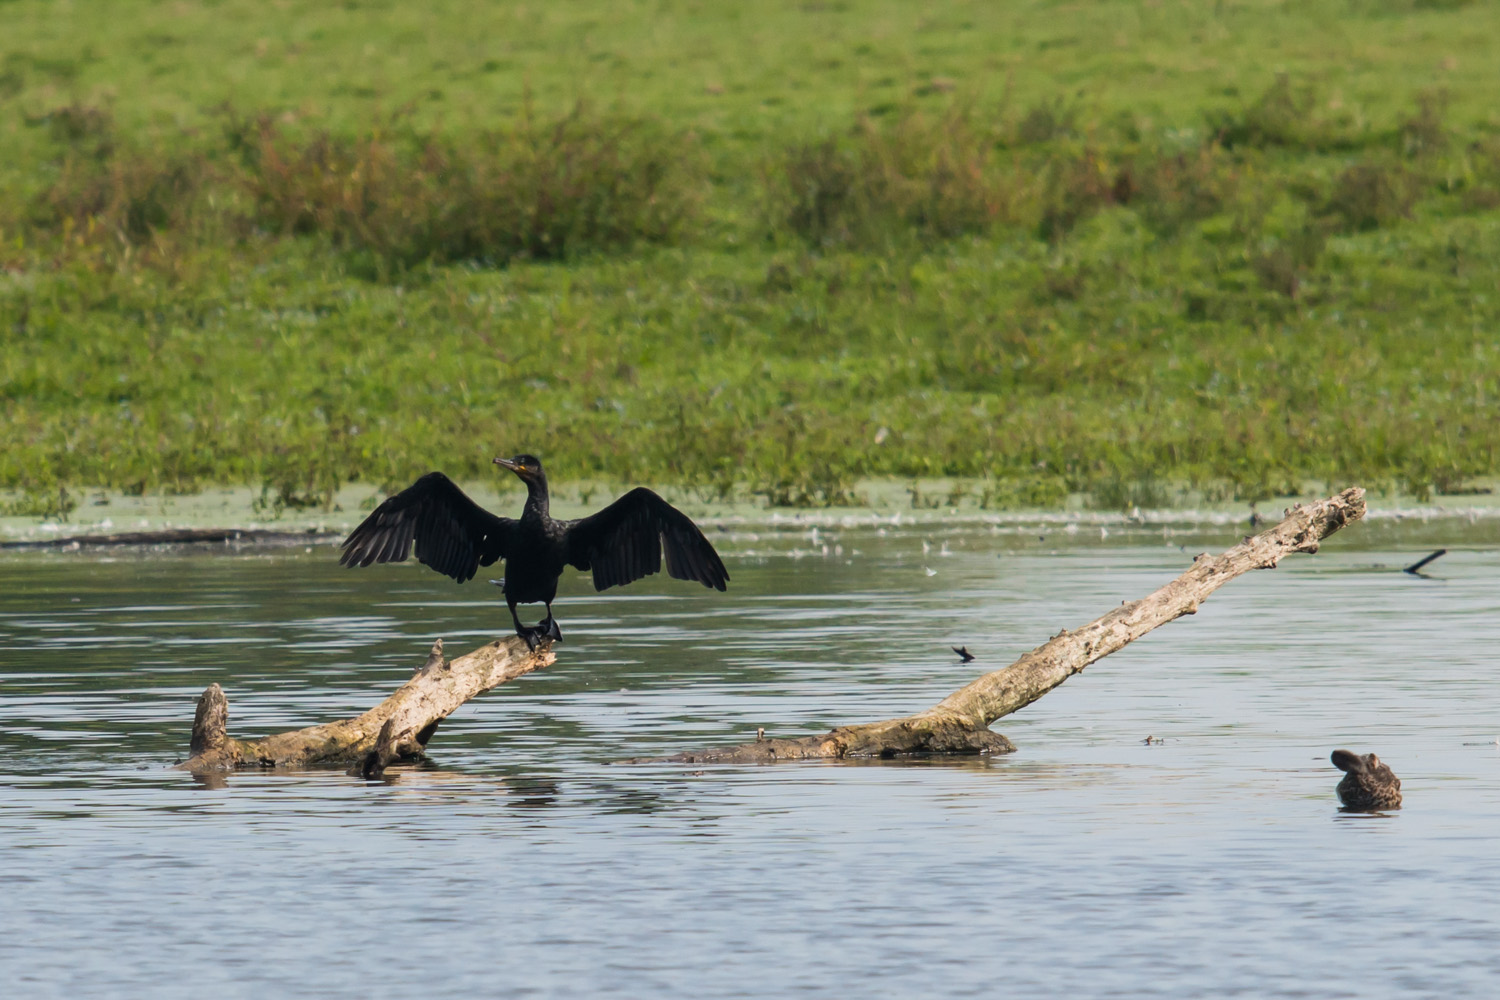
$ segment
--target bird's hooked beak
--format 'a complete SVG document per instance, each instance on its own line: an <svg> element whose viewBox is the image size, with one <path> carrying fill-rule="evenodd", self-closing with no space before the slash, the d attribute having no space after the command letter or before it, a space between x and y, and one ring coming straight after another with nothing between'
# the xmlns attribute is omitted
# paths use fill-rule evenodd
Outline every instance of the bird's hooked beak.
<svg viewBox="0 0 1500 1000"><path fill-rule="evenodd" d="M501 466L513 472L523 479L529 478L528 473L523 465L513 460L502 457L497 457L493 459L493 463Z"/></svg>

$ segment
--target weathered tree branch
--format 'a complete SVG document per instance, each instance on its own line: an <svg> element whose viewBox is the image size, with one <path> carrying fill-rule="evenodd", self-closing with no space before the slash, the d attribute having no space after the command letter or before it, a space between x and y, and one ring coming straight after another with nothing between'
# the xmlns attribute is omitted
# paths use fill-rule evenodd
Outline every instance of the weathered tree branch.
<svg viewBox="0 0 1500 1000"><path fill-rule="evenodd" d="M357 717L251 741L231 739L227 733L227 702L219 684L211 684L198 701L191 741L192 757L177 767L196 772L227 770L242 767L291 767L354 764L356 772L376 776L393 760L420 754L442 720L474 696L555 662L548 642L532 653L521 639L512 637L492 642L451 662L443 659L441 639L435 643L426 663L400 688L379 705Z"/></svg>
<svg viewBox="0 0 1500 1000"><path fill-rule="evenodd" d="M1026 706L1089 665L1161 625L1198 610L1199 604L1219 587L1250 569L1274 568L1283 556L1295 552L1316 553L1321 540L1365 514L1364 490L1352 487L1329 499L1292 508L1280 523L1215 557L1200 555L1189 570L1144 599L1127 602L1075 632L1062 631L1006 668L982 676L929 709L904 718L837 728L826 734L796 739L761 739L742 746L681 754L663 760L687 763L753 763L779 760L920 754L1008 753L1015 749L1009 740L987 728L996 720Z"/></svg>

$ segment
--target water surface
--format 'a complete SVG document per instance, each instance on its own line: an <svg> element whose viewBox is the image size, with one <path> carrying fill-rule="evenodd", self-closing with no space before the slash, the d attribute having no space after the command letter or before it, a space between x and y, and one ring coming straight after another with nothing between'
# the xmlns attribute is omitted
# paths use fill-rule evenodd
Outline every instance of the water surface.
<svg viewBox="0 0 1500 1000"><path fill-rule="evenodd" d="M719 536L734 581L727 596L656 581L601 596L570 575L557 608L566 638L556 665L470 702L442 727L426 764L368 783L335 772L239 773L211 782L166 769L184 755L195 696L213 680L227 690L231 733L248 737L359 713L407 677L439 635L452 656L503 632L508 616L491 588L450 582L415 565L341 571L328 547L287 552L45 553L0 558L0 970L21 996L739 996L752 995L1271 996L1487 995L1500 972L1500 745L1494 650L1500 645L1500 546L1485 525L1432 522L1415 531L1357 524L1313 556L1232 582L1193 616L1158 630L997 725L1020 750L994 759L752 767L616 766L609 762L771 735L797 735L918 710L1055 633L1147 592L1188 566L1193 552L1233 543L1240 528L1097 533L975 523L736 530ZM1386 817L1339 814L1329 751L1378 751L1403 779L1407 807ZM1452 545L1425 580L1397 572L1428 544ZM964 643L981 658L965 667L947 648Z"/></svg>

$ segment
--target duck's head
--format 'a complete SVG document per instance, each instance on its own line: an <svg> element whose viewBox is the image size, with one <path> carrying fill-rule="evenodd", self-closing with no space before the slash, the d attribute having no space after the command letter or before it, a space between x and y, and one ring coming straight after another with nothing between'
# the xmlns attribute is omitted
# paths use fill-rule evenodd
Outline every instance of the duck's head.
<svg viewBox="0 0 1500 1000"><path fill-rule="evenodd" d="M1341 749L1334 751L1331 755L1331 762L1342 771L1353 774L1364 774L1372 770L1374 766L1378 766L1380 762L1374 754L1366 755L1360 755Z"/></svg>
<svg viewBox="0 0 1500 1000"><path fill-rule="evenodd" d="M1378 782L1395 780L1394 774L1388 766L1384 764L1375 753L1360 755L1341 749L1331 753L1331 762L1341 770L1360 779Z"/></svg>

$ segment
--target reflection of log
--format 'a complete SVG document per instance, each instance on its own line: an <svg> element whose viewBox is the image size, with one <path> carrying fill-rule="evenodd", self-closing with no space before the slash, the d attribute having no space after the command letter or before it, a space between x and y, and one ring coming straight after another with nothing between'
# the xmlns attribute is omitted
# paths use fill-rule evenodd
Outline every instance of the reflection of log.
<svg viewBox="0 0 1500 1000"><path fill-rule="evenodd" d="M1225 583L1250 569L1274 568L1282 557L1292 552L1317 552L1319 541L1365 513L1364 490L1353 487L1332 498L1290 510L1282 522L1215 557L1200 555L1185 573L1142 600L1129 601L1073 633L1065 630L1002 670L982 676L929 709L904 718L837 728L826 734L796 739L761 739L743 746L681 754L667 760L686 763L751 763L777 760L915 754L1009 753L1015 748L1005 737L988 730L993 721L1026 706L1094 662L1161 625L1197 611L1200 602Z"/></svg>
<svg viewBox="0 0 1500 1000"><path fill-rule="evenodd" d="M436 642L426 664L385 701L358 717L250 741L234 740L227 735L227 702L219 684L210 685L200 699L193 727L190 758L178 768L198 772L248 767L284 767L355 764L357 772L375 776L392 760L420 754L442 720L474 696L555 662L548 642L532 653L517 636L493 642L450 662L443 659L441 639Z"/></svg>

